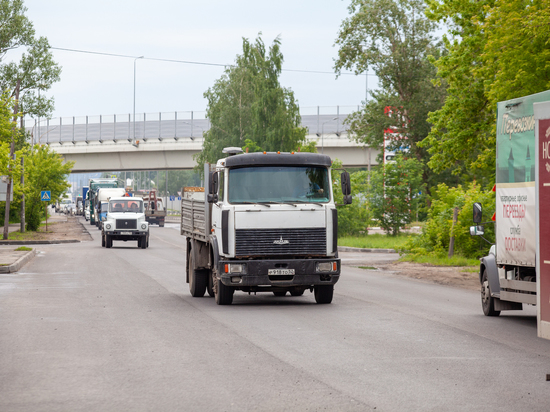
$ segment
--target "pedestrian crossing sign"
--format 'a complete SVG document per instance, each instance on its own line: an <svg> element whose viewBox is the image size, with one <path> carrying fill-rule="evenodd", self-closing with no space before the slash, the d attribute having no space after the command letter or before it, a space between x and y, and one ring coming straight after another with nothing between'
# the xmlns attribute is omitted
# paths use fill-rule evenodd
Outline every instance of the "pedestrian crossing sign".
<svg viewBox="0 0 550 412"><path fill-rule="evenodd" d="M51 192L49 191L41 191L41 201L50 201L51 199Z"/></svg>

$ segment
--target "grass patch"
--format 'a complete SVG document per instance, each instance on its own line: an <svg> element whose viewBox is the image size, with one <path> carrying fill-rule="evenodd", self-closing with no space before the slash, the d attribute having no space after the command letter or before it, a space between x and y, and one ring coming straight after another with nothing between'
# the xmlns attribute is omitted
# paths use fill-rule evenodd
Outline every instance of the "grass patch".
<svg viewBox="0 0 550 412"><path fill-rule="evenodd" d="M441 257L429 255L404 255L400 257L399 261L404 262L410 262L428 264L435 266L445 266L468 267L479 267L479 259L472 259L454 255L452 258L445 257ZM478 271L479 269L474 270Z"/></svg>
<svg viewBox="0 0 550 412"><path fill-rule="evenodd" d="M346 236L338 238L338 245L343 246L360 248L389 249L401 249L410 238L418 235L412 234L401 234L397 236L391 236L380 234L370 234L372 235L356 236Z"/></svg>
<svg viewBox="0 0 550 412"><path fill-rule="evenodd" d="M34 249L24 246L22 246L16 249L14 250L17 251L31 251Z"/></svg>
<svg viewBox="0 0 550 412"><path fill-rule="evenodd" d="M377 270L377 268L376 267L366 266L359 266L359 268L369 270Z"/></svg>

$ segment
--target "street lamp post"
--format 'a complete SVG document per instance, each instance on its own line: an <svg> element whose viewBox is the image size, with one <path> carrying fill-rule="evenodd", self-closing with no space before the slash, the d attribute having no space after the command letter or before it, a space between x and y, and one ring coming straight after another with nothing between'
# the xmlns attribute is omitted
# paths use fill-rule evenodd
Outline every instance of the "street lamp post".
<svg viewBox="0 0 550 412"><path fill-rule="evenodd" d="M338 119L338 117L334 117L333 119L329 120L326 121L322 123L321 131L322 147L322 152L324 155L324 124L331 122Z"/></svg>
<svg viewBox="0 0 550 412"><path fill-rule="evenodd" d="M133 140L132 144L137 147L136 141L135 124L136 126L135 116L135 112L136 92L136 63L138 59L143 59L144 57L145 56L141 56L134 59L134 78L133 99Z"/></svg>
<svg viewBox="0 0 550 412"><path fill-rule="evenodd" d="M194 140L193 134L193 130L194 128L198 128L202 130L203 136L204 134L204 129L202 127L194 125L188 122L184 121L182 122L191 126L191 134L190 139L193 140Z"/></svg>

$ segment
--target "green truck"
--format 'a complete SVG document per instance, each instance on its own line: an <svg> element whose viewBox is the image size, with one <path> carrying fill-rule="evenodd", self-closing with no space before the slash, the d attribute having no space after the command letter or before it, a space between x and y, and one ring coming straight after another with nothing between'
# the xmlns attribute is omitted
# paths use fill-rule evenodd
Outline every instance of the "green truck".
<svg viewBox="0 0 550 412"><path fill-rule="evenodd" d="M99 188L123 188L123 184L115 178L100 178L98 179L90 179L89 184L89 189L87 193L87 196L90 219L90 224L95 226L97 218L97 204L98 200L97 197Z"/></svg>

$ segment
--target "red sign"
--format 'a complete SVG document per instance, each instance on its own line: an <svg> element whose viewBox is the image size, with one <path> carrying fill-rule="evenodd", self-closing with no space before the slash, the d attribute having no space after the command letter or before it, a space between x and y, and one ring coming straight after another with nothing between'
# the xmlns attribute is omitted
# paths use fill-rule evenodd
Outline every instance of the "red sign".
<svg viewBox="0 0 550 412"><path fill-rule="evenodd" d="M539 199L538 203L539 211L539 223L540 271L539 276L540 310L540 320L546 322L550 322L550 118L543 120L539 120L538 152L539 156L538 187Z"/></svg>

